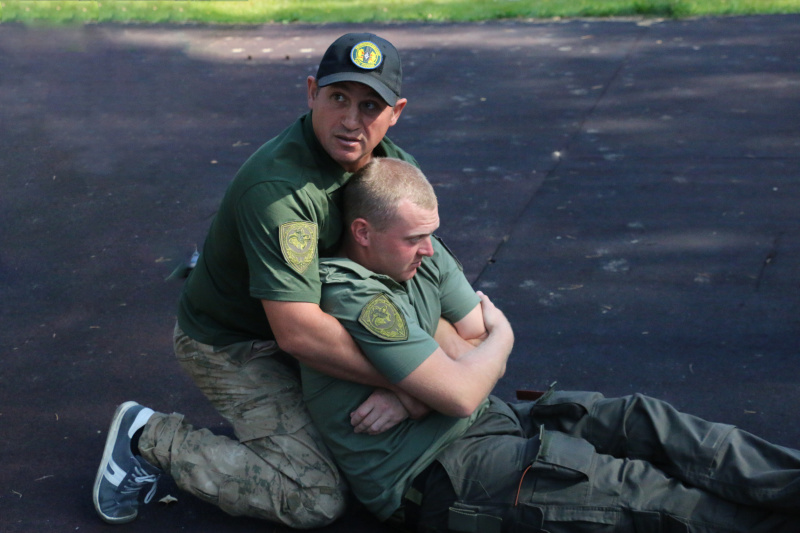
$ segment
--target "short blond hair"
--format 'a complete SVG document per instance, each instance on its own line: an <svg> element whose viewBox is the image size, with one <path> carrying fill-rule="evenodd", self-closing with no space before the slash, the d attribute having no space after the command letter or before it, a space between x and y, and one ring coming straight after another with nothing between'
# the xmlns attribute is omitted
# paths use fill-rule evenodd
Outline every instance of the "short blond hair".
<svg viewBox="0 0 800 533"><path fill-rule="evenodd" d="M391 158L375 158L351 177L344 191L344 217L347 228L356 218L363 218L380 231L386 230L394 220L400 202L406 199L420 208L432 210L439 206L433 187L421 171L415 166L402 160Z"/></svg>

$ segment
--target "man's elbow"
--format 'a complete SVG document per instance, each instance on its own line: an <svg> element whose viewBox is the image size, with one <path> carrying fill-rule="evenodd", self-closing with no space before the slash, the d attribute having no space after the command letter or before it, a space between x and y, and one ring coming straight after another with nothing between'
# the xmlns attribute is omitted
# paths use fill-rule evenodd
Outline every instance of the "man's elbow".
<svg viewBox="0 0 800 533"><path fill-rule="evenodd" d="M459 418L469 418L480 406L485 398L477 398L459 397L461 398L456 398L449 402L439 411L444 414Z"/></svg>
<svg viewBox="0 0 800 533"><path fill-rule="evenodd" d="M276 341L280 349L301 361L305 360L310 346L303 335L285 335L279 338L276 334Z"/></svg>

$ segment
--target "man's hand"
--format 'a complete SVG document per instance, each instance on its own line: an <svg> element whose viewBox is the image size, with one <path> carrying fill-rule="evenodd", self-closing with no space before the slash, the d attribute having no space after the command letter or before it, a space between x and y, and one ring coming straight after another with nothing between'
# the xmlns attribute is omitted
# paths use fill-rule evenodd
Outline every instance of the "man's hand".
<svg viewBox="0 0 800 533"><path fill-rule="evenodd" d="M393 391L408 412L411 419L417 420L426 416L431 412L431 408L426 404L404 392L401 390L397 389Z"/></svg>
<svg viewBox="0 0 800 533"><path fill-rule="evenodd" d="M491 301L488 296L480 291L476 291L476 294L480 297L481 301L480 303L482 312L483 321L487 332L491 332L498 322L508 322L504 315Z"/></svg>
<svg viewBox="0 0 800 533"><path fill-rule="evenodd" d="M510 325L506 317L491 301L488 296L480 291L476 292L481 299L480 305L481 306L484 324L487 332L491 334L496 327L507 327L511 332ZM505 362L502 367L501 376L505 374L506 367ZM511 333L512 338L513 340L513 333Z"/></svg>
<svg viewBox="0 0 800 533"><path fill-rule="evenodd" d="M350 414L351 423L356 433L365 433L376 435L392 428L410 416L410 412L405 406L404 402L393 392L387 389L378 388L371 394L369 398ZM404 394L408 400L412 397Z"/></svg>

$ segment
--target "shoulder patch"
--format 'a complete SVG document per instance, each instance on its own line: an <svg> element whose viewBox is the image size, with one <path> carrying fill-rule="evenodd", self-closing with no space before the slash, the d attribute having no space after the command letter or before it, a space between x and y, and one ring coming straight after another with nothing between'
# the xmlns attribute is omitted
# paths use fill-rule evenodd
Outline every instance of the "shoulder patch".
<svg viewBox="0 0 800 533"><path fill-rule="evenodd" d="M301 221L282 223L279 232L279 237L282 254L287 263L298 273L303 274L314 260L316 253L318 237L318 229L316 223Z"/></svg>
<svg viewBox="0 0 800 533"><path fill-rule="evenodd" d="M391 341L403 341L408 339L408 328L404 316L398 309L383 293L374 297L363 309L358 320L365 328L376 336L384 340Z"/></svg>

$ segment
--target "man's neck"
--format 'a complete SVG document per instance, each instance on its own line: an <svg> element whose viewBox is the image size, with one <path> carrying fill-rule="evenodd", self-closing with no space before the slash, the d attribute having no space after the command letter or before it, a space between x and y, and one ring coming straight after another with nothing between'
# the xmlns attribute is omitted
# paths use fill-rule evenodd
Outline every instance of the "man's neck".
<svg viewBox="0 0 800 533"><path fill-rule="evenodd" d="M366 259L352 240L345 237L336 253L337 257L345 257L367 268L370 268L364 264Z"/></svg>

